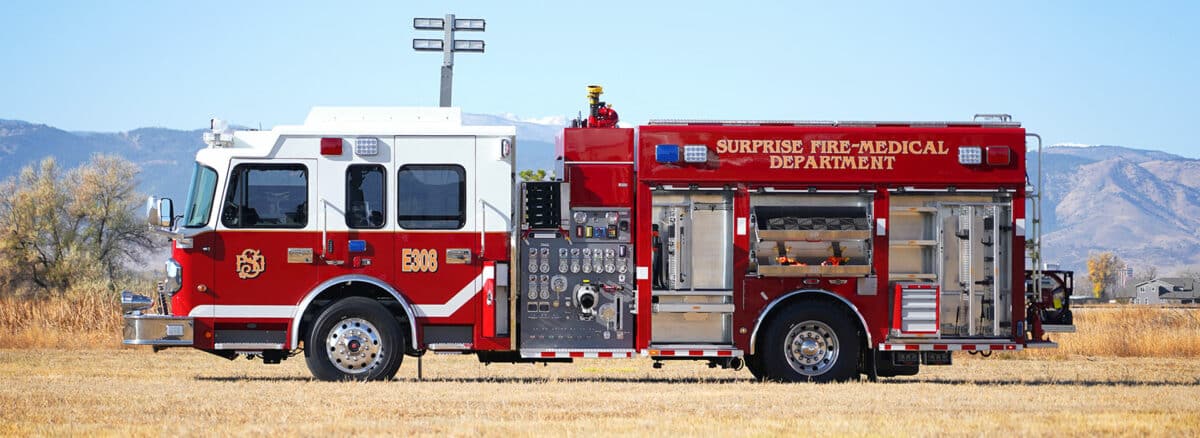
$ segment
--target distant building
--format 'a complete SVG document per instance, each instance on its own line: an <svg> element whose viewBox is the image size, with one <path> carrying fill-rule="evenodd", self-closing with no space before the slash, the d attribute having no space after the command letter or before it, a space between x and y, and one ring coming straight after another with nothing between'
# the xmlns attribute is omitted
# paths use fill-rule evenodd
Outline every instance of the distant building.
<svg viewBox="0 0 1200 438"><path fill-rule="evenodd" d="M1196 279L1190 278L1160 278L1139 283L1135 287L1135 295L1131 303L1138 304L1193 304L1200 303L1200 293L1197 289Z"/></svg>

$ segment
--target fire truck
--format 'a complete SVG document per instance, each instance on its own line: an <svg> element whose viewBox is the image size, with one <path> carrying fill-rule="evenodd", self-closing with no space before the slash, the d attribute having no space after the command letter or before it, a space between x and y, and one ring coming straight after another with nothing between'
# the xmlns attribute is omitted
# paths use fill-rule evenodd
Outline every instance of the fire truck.
<svg viewBox="0 0 1200 438"><path fill-rule="evenodd" d="M407 355L420 359L425 353L475 354L481 362L569 362L581 358L651 358L655 368L670 360L697 360L736 370L745 367L758 379L826 382L916 374L921 366L950 365L953 351L984 354L1054 346L1047 333L1071 330L1069 272L1041 272L1036 179L1027 178L1026 146L1042 140L1002 114L961 122L654 120L636 128L618 127L616 110L600 101L601 87L591 86L588 113L563 130L557 146L556 176L550 181L521 181L514 169L520 144L513 126L464 126L459 108L313 108L303 125L236 131L215 120L196 159L187 201L178 216L171 199L151 199L148 214L151 227L169 236L174 250L156 294L122 293L125 344L193 348L231 359L242 355L273 364L302 353L314 377L324 380L389 380Z"/></svg>

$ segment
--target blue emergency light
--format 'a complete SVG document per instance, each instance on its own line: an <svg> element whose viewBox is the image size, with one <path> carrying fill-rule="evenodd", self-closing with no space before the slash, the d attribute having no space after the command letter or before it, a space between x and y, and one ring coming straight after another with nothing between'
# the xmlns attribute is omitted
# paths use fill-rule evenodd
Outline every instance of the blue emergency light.
<svg viewBox="0 0 1200 438"><path fill-rule="evenodd" d="M655 151L656 161L660 163L678 163L680 160L680 149L678 145L674 144L657 144Z"/></svg>

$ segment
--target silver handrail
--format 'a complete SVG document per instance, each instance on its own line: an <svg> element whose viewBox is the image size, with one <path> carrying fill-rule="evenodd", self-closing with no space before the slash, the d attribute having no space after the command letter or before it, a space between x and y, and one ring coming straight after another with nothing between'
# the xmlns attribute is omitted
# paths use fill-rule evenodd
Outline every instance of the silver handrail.
<svg viewBox="0 0 1200 438"><path fill-rule="evenodd" d="M1042 254L1041 211L1042 192L1043 188L1042 184L1043 162L1043 144L1042 139L1039 134L1026 132L1026 137L1032 137L1037 140L1038 150L1037 160L1038 164L1036 179L1037 185L1034 187L1035 193L1033 205L1033 218L1031 222L1035 239L1034 243L1033 272L1032 278L1033 284L1033 290L1040 294L1042 271L1041 262Z"/></svg>

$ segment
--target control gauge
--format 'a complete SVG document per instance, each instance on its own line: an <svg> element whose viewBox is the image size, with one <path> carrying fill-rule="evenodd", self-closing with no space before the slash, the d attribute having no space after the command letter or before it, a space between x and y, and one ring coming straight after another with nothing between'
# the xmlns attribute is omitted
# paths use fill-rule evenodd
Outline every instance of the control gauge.
<svg viewBox="0 0 1200 438"><path fill-rule="evenodd" d="M567 280L565 276L557 275L553 277L552 276L550 285L552 290L557 293L564 292L567 286Z"/></svg>
<svg viewBox="0 0 1200 438"><path fill-rule="evenodd" d="M615 323L616 318L618 309L611 303L609 303L601 306L598 312L598 316L600 321L606 325Z"/></svg>
<svg viewBox="0 0 1200 438"><path fill-rule="evenodd" d="M617 224L617 223L619 219L619 214L616 212L610 212L606 213L605 217L608 223L613 225Z"/></svg>
<svg viewBox="0 0 1200 438"><path fill-rule="evenodd" d="M578 211L573 214L573 219L576 223L581 224L585 223L587 219L587 215L586 213L581 211Z"/></svg>

